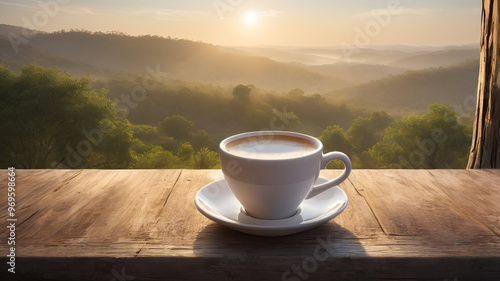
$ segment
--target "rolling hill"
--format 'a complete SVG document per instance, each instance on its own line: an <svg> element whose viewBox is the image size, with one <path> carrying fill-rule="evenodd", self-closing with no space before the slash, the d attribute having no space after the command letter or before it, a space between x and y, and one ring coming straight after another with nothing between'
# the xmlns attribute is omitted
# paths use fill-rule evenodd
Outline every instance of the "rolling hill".
<svg viewBox="0 0 500 281"><path fill-rule="evenodd" d="M18 71L23 66L29 64L36 64L47 68L56 67L65 70L71 74L80 76L92 73L94 76L103 75L109 76L111 72L93 66L83 62L76 62L63 57L51 54L28 45L20 45L17 54L13 49L10 42L4 39L0 39L0 63L10 66L14 71Z"/></svg>
<svg viewBox="0 0 500 281"><path fill-rule="evenodd" d="M250 54L265 56L278 61L296 63L314 66L342 64L354 64L371 66L376 65L385 65L404 69L413 70L435 67L443 67L450 66L470 60L479 59L479 44L468 44L460 46L405 46L401 45L385 46L371 46L362 48L350 47L340 47L336 46L328 47L283 47L279 46L273 47L269 46L265 47L232 47Z"/></svg>
<svg viewBox="0 0 500 281"><path fill-rule="evenodd" d="M385 78L351 87L336 90L331 92L328 96L331 101L343 101L351 106L371 110L383 110L391 114L402 116L412 113L420 113L426 110L428 105L436 102L447 105L460 105L472 97L473 101L476 94L479 65L479 60L472 61L444 68L434 68L416 71L409 71L403 74L390 76Z"/></svg>
<svg viewBox="0 0 500 281"><path fill-rule="evenodd" d="M9 25L5 24L0 24L0 36L7 37L8 34L11 33L20 35L25 34L40 34L47 33L42 31L30 29L18 26Z"/></svg>
<svg viewBox="0 0 500 281"><path fill-rule="evenodd" d="M309 70L324 75L334 75L335 77L339 77L352 84L357 84L367 82L374 80L380 79L389 75L394 75L401 74L407 71L408 69L391 66L387 65L379 64L346 63L337 63L335 64L330 64L310 66L302 66Z"/></svg>
<svg viewBox="0 0 500 281"><path fill-rule="evenodd" d="M311 92L321 92L347 86L348 82L330 75L326 76L297 66L281 63L268 58L234 53L223 51L219 47L206 43L152 36L145 36L135 37L122 34L94 33L78 31L39 34L30 39L27 45L22 45L23 51L13 56L9 52L10 46L4 42L0 47L0 59L5 63L15 68L21 63L39 63L43 61L56 61L60 58L67 61L53 64L67 70L65 65L73 67L80 65L84 68L82 73L92 68L99 69L101 73L107 71L140 75L145 75L147 66L154 68L159 65L162 72L168 72L171 79L176 79L193 82L208 83L223 85L252 84L259 88L286 91L298 87Z"/></svg>
<svg viewBox="0 0 500 281"><path fill-rule="evenodd" d="M465 60L472 60L479 59L479 49L477 48L467 49L469 48L457 48L450 47L443 50L434 51L430 52L421 52L408 56L390 61L389 64L394 66L412 69L421 69L435 67L443 67L450 66L461 63Z"/></svg>
<svg viewBox="0 0 500 281"><path fill-rule="evenodd" d="M359 49L347 60L340 47L225 47L182 39L175 39L156 36L129 36L125 34L78 31L46 33L41 32L28 40L28 44L19 46L19 52L15 52L6 37L8 33L22 34L23 28L0 24L0 62L17 70L23 65L33 63L47 67L56 66L72 74L81 75L89 74L94 78L115 78L147 75L146 67L160 68L162 72L169 72L169 80L175 80L229 87L239 84L253 84L257 88L285 93L294 88L302 88L308 94L327 93L331 101L342 101L359 108L385 110L390 113L421 112L430 103L438 102L446 104L460 103L468 95L476 93L478 67L477 59L479 54L477 46L439 47L384 46Z"/></svg>

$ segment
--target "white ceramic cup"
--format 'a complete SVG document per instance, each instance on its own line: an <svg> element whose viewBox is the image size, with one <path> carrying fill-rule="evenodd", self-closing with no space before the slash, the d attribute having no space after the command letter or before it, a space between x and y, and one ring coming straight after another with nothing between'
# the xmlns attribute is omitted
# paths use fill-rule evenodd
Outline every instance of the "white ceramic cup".
<svg viewBox="0 0 500 281"><path fill-rule="evenodd" d="M220 143L219 150L220 161L225 180L236 198L241 204L248 215L260 219L281 219L293 216L302 202L307 198L311 198L322 192L343 182L349 175L351 171L351 162L347 155L337 151L323 154L323 145L318 139L304 134L282 131L258 131L239 134L226 138ZM269 141L278 136L291 136L309 140L316 146L314 150L300 156L282 159L275 159L251 157L246 157L229 152L225 145L240 138L257 137L265 141ZM331 160L339 160L344 163L345 169L338 177L322 184L313 186L319 175L320 169L324 168Z"/></svg>

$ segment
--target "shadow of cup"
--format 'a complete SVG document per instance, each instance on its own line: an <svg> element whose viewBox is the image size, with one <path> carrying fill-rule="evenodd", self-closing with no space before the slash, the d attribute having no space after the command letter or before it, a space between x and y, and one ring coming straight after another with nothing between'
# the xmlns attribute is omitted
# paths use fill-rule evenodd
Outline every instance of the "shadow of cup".
<svg viewBox="0 0 500 281"><path fill-rule="evenodd" d="M204 260L203 264L209 272L213 272L209 279L219 280L226 279L230 276L236 280L305 280L311 276L311 280L315 280L312 276L325 278L327 276L334 277L333 272L345 266L345 262L353 257L365 258L367 255L357 236L345 228L332 221L310 230L291 235L275 237L268 237L256 236L239 232L214 223L209 224L197 235L193 246L194 254Z"/></svg>

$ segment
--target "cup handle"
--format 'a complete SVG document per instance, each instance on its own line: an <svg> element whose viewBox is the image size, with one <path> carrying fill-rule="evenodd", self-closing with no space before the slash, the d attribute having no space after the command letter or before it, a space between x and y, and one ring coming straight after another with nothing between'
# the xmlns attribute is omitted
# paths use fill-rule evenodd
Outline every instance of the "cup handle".
<svg viewBox="0 0 500 281"><path fill-rule="evenodd" d="M321 169L324 169L329 162L335 160L341 160L344 164L345 168L341 175L336 178L324 183L317 185L313 186L311 190L306 198L307 199L311 198L321 193L326 190L339 184L345 180L350 175L352 167L351 162L348 156L342 152L334 151L335 152L330 152L322 156L321 163Z"/></svg>

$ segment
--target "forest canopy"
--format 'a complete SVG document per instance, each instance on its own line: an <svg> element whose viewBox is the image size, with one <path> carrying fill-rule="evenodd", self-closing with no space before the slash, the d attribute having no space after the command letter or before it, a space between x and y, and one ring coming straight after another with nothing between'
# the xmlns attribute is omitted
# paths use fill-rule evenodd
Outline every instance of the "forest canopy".
<svg viewBox="0 0 500 281"><path fill-rule="evenodd" d="M119 98L137 85L137 79L125 78L93 81L87 77L73 77L55 68L45 68L34 65L25 65L17 74L1 64L0 69L0 117L4 124L0 129L0 163L2 167L14 166L22 168L137 168L150 169L173 168L217 168L219 164L217 152L219 142L229 135L246 131L261 130L288 130L306 133L317 137L324 142L325 151L338 150L345 152L352 158L354 168L465 168L467 152L469 148L472 128L461 123L455 111L450 106L431 104L426 114L395 118L382 111L364 112L354 110L343 104L332 104L319 94L309 94L299 88L292 89L287 93L266 92L250 84L240 84L228 89L217 87L212 85L192 84L180 81L176 83L161 83L144 93L145 98L123 114ZM328 167L339 167L335 162Z"/></svg>

